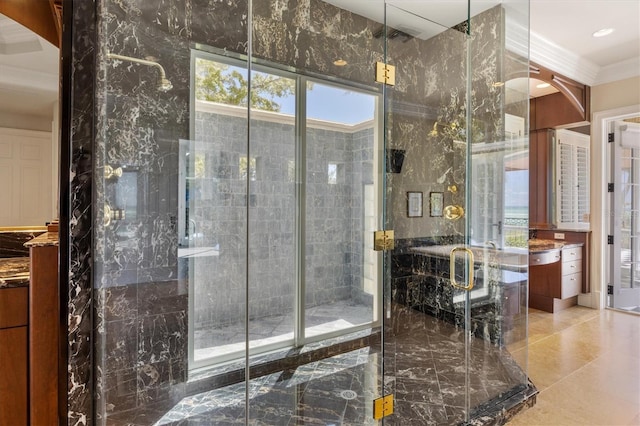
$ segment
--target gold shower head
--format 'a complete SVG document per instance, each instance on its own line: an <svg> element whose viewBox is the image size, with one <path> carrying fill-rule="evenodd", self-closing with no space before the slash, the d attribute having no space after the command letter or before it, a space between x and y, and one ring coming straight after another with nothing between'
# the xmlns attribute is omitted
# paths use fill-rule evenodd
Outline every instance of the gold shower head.
<svg viewBox="0 0 640 426"><path fill-rule="evenodd" d="M113 59L132 62L140 64L154 67L158 69L159 74L156 89L162 92L166 92L172 89L173 87L172 83L166 78L166 74L164 69L159 63L152 61L144 59L135 58L111 53L107 53L107 57Z"/></svg>

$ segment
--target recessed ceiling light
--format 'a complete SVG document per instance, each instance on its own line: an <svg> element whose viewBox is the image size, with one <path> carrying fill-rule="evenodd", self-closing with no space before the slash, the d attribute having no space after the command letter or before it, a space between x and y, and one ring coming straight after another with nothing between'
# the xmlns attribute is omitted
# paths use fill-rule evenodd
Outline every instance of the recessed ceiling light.
<svg viewBox="0 0 640 426"><path fill-rule="evenodd" d="M333 62L335 66L343 66L347 65L347 61L343 59L338 59Z"/></svg>
<svg viewBox="0 0 640 426"><path fill-rule="evenodd" d="M612 28L605 28L597 31L592 34L594 38L595 37L603 37L611 34L615 30Z"/></svg>
<svg viewBox="0 0 640 426"><path fill-rule="evenodd" d="M548 83L541 83L536 85L536 88L540 89L544 89L545 88L550 87L550 84Z"/></svg>

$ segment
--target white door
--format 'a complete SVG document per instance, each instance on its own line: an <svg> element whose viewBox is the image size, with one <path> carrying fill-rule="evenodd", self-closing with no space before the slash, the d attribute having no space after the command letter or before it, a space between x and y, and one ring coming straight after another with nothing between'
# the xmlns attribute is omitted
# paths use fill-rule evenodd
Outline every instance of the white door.
<svg viewBox="0 0 640 426"><path fill-rule="evenodd" d="M611 200L611 225L613 241L611 247L610 301L609 306L615 308L640 312L640 124L626 121L617 121L612 124L613 141L611 167L613 178L613 190Z"/></svg>

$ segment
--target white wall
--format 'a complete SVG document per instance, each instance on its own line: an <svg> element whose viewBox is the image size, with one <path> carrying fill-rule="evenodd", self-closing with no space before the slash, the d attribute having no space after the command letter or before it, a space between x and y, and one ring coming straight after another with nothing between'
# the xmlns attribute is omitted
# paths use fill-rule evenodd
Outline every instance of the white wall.
<svg viewBox="0 0 640 426"><path fill-rule="evenodd" d="M22 129L27 130L44 131L48 132L52 130L52 116L45 117L39 116L34 116L1 111L0 114L0 127L5 128Z"/></svg>
<svg viewBox="0 0 640 426"><path fill-rule="evenodd" d="M606 243L609 217L606 201L606 189L608 178L606 174L606 152L607 144L605 136L606 130L603 126L604 121L610 118L626 114L635 113L640 114L640 76L622 80L591 87L591 108L592 114L591 121L591 224L592 233L591 246L591 294L580 296L579 301L580 305L601 309L605 307L604 298L608 281L606 266L608 247Z"/></svg>
<svg viewBox="0 0 640 426"><path fill-rule="evenodd" d="M592 87L591 92L591 111L594 113L613 109L627 106L640 104L640 76Z"/></svg>

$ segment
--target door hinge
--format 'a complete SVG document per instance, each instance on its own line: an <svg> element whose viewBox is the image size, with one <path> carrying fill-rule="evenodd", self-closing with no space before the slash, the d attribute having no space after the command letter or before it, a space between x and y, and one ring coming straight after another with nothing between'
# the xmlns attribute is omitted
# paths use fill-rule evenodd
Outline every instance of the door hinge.
<svg viewBox="0 0 640 426"><path fill-rule="evenodd" d="M614 191L614 183L608 183L608 191L609 193L613 193Z"/></svg>
<svg viewBox="0 0 640 426"><path fill-rule="evenodd" d="M374 251L382 251L393 250L395 247L394 230L385 230L383 231L374 231Z"/></svg>
<svg viewBox="0 0 640 426"><path fill-rule="evenodd" d="M611 245L614 244L614 236L612 235L608 235L607 240L607 244Z"/></svg>
<svg viewBox="0 0 640 426"><path fill-rule="evenodd" d="M376 82L386 84L391 86L395 85L395 66L386 64L382 62L376 62L376 69L375 80Z"/></svg>
<svg viewBox="0 0 640 426"><path fill-rule="evenodd" d="M394 401L393 394L389 394L382 397L378 398L374 400L373 417L377 420L390 415L394 413Z"/></svg>
<svg viewBox="0 0 640 426"><path fill-rule="evenodd" d="M612 285L607 285L607 294L609 295L613 295L613 292L614 290Z"/></svg>
<svg viewBox="0 0 640 426"><path fill-rule="evenodd" d="M610 143L614 142L614 133L609 133L608 136L608 142Z"/></svg>

